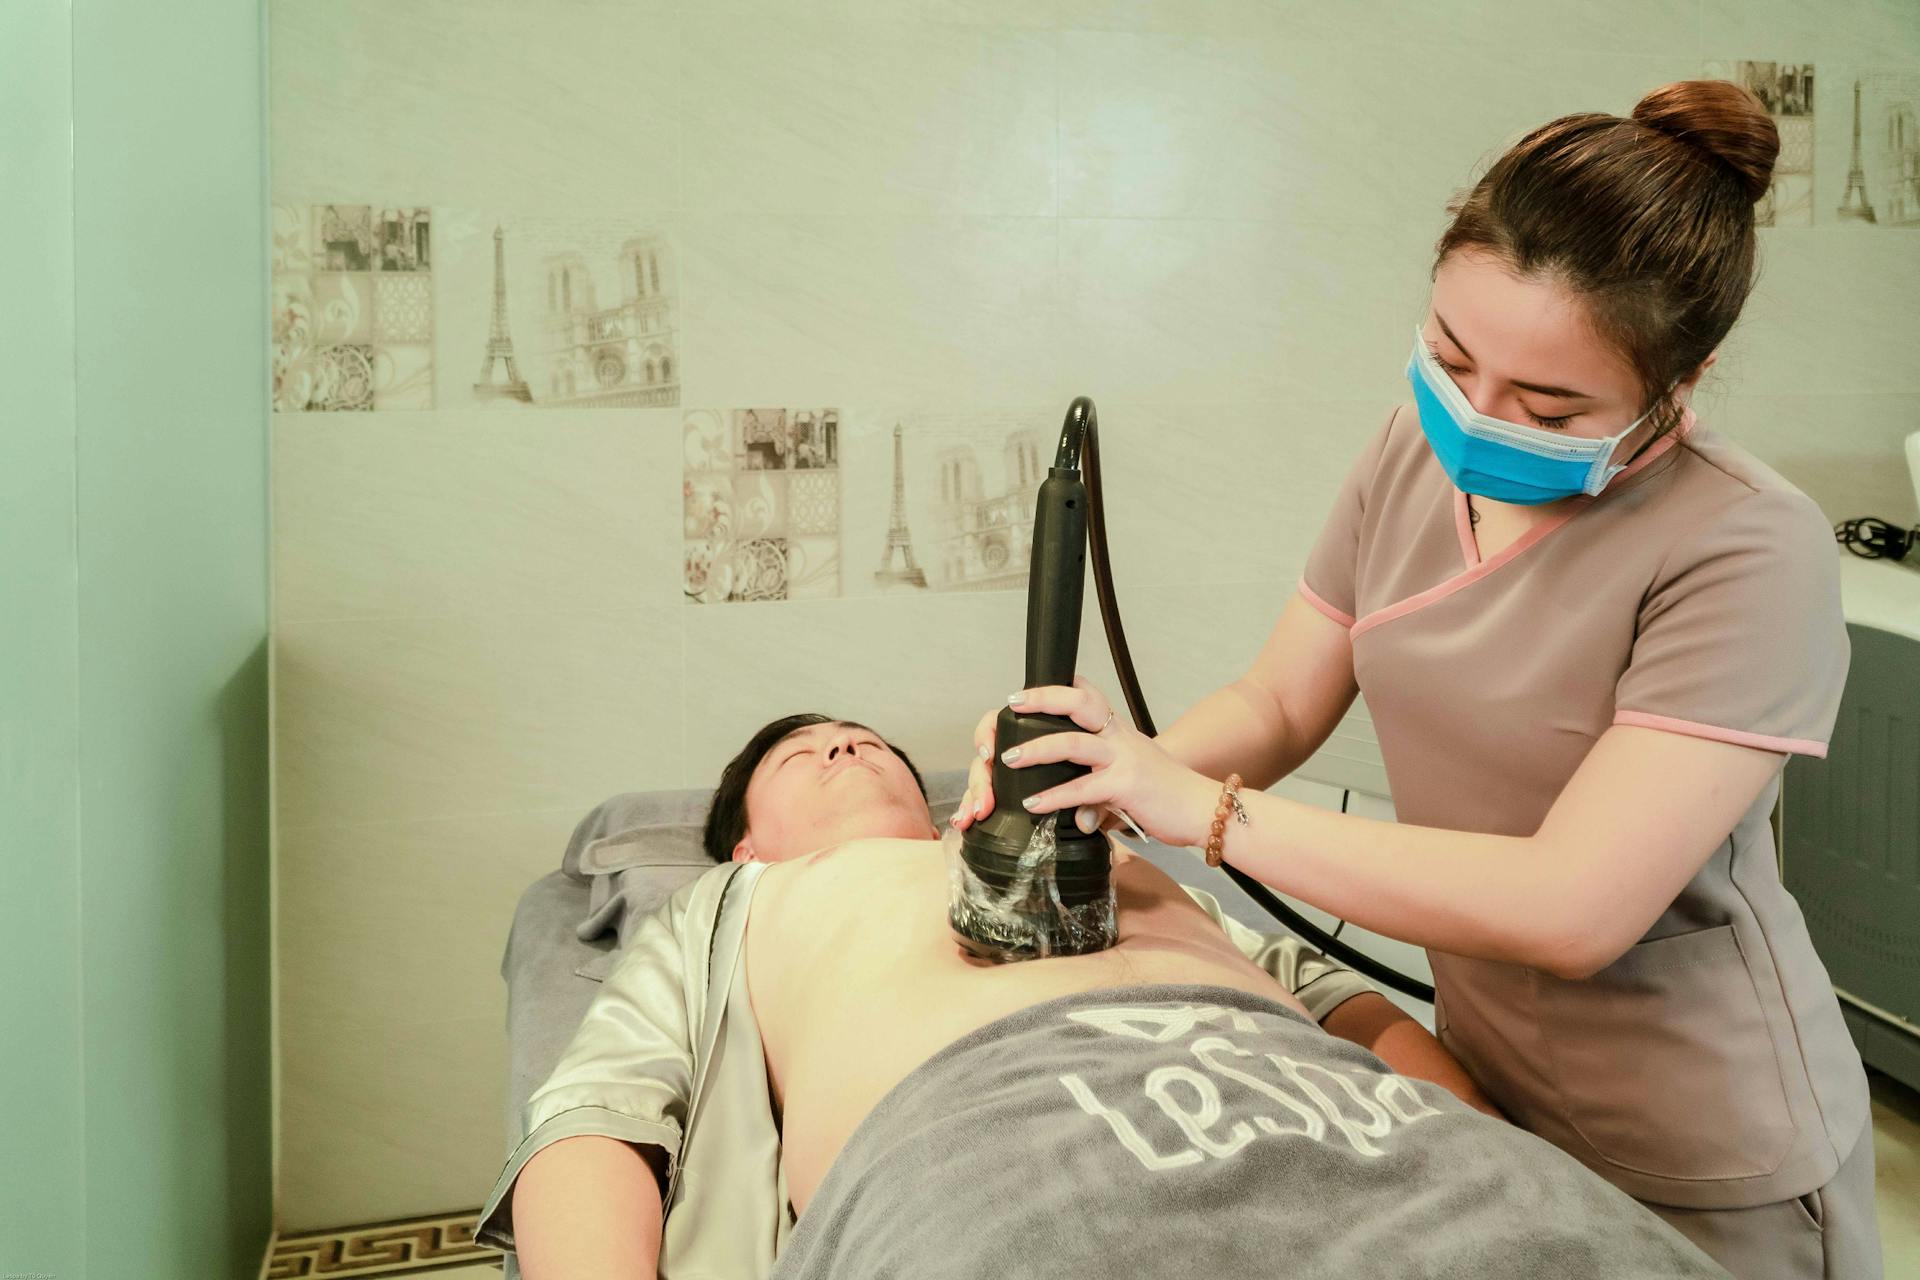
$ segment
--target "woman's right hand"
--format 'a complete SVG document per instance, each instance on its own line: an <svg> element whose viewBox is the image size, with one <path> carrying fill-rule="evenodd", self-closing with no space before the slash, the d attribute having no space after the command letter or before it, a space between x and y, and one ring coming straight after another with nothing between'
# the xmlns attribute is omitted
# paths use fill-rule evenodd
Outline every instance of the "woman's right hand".
<svg viewBox="0 0 1920 1280"><path fill-rule="evenodd" d="M995 803L992 787L992 762L996 746L998 707L985 713L976 726L974 734L975 757L969 768L967 791L950 819L950 825L962 831L992 813ZM1120 823L1119 817L1111 811L1083 809L1075 813L1075 821L1083 831L1115 829Z"/></svg>
<svg viewBox="0 0 1920 1280"><path fill-rule="evenodd" d="M964 831L974 822L990 814L994 806L991 763L994 753L998 707L985 713L977 725L974 734L975 757L969 768L967 792L949 822L957 829Z"/></svg>

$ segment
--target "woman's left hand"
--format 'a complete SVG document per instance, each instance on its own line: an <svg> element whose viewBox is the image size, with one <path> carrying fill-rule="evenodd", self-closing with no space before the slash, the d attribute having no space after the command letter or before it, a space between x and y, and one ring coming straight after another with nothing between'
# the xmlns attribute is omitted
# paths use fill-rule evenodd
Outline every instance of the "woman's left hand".
<svg viewBox="0 0 1920 1280"><path fill-rule="evenodd" d="M1028 803L1028 810L1037 815L1074 808L1080 829L1093 831L1099 807L1122 810L1153 839L1175 846L1199 846L1206 841L1220 784L1175 761L1158 743L1111 714L1111 702L1084 677L1076 677L1073 686L1048 686L1024 691L1024 700L1011 703L1016 710L1065 716L1089 731L1057 733L1040 737L1001 755L1010 769L1068 760L1092 768L1089 774L1035 795Z"/></svg>

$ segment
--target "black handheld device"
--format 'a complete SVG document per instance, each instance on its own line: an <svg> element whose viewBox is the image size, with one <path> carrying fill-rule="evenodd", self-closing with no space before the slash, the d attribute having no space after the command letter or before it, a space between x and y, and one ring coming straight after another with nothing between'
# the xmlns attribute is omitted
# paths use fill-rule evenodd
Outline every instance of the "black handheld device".
<svg viewBox="0 0 1920 1280"><path fill-rule="evenodd" d="M1021 801L1088 772L1086 766L1065 762L1011 769L996 756L991 762L995 810L964 833L949 920L958 941L972 953L998 962L1094 952L1112 945L1111 847L1104 833L1084 834L1072 823L1072 810L1035 816L1027 812ZM1087 548L1088 493L1079 468L1083 440L1096 423L1095 404L1085 396L1074 399L1067 412L1055 461L1039 491L1032 534L1024 688L1071 684L1076 670ZM1067 717L1018 711L1009 706L998 714L995 743L1001 751L1053 733L1085 731Z"/></svg>

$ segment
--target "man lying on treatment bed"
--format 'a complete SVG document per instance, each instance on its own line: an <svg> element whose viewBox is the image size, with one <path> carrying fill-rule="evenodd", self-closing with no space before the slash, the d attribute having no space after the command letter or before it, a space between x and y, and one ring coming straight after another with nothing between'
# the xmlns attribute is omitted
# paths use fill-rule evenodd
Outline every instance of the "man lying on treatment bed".
<svg viewBox="0 0 1920 1280"><path fill-rule="evenodd" d="M527 1104L528 1131L489 1198L476 1239L516 1250L525 1280L665 1275L695 1256L701 1274L850 1279L871 1276L1339 1275L1700 1276L1724 1274L1658 1219L1550 1146L1320 1030L1291 992L1247 959L1209 915L1153 864L1116 849L1119 945L1100 953L993 967L964 956L947 931L948 866L915 774L875 733L830 721L752 745L727 771L745 790L746 827L733 861L687 886L634 936L553 1073Z"/></svg>

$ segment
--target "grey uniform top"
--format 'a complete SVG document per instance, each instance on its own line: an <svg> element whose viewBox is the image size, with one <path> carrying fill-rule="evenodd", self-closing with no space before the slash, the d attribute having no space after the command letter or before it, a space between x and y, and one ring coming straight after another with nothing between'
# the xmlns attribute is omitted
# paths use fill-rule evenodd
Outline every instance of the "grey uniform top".
<svg viewBox="0 0 1920 1280"><path fill-rule="evenodd" d="M1412 405L1394 410L1352 469L1310 557L1300 589L1307 601L1351 631L1355 675L1376 728L1399 820L1427 827L1530 837L1599 737L1617 723L1785 752L1824 755L1850 656L1828 526L1815 504L1760 462L1693 420L1656 444L1596 498L1582 498L1489 559L1480 558L1463 497L1431 454ZM1506 1113L1642 1200L1710 1210L1776 1202L1821 1187L1860 1138L1868 1113L1864 1073L1797 906L1779 882L1770 820L1778 774L1644 938L1605 970L1578 982L1510 964L1433 952L1439 1036Z"/></svg>

